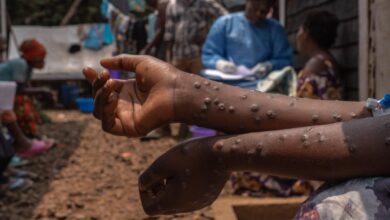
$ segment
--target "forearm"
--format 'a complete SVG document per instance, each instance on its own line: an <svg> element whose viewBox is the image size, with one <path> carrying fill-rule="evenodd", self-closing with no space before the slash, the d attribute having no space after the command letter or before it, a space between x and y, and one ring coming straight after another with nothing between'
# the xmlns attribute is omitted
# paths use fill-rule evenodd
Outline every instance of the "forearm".
<svg viewBox="0 0 390 220"><path fill-rule="evenodd" d="M363 118L371 116L370 110L366 109L364 102L353 102L329 101L302 99L272 94L262 93L231 86L208 80L192 74L178 74L176 81L174 96L174 120L216 129L228 133L244 133L258 131L283 129L314 125L334 123L340 121L347 121L356 118Z"/></svg>
<svg viewBox="0 0 390 220"><path fill-rule="evenodd" d="M230 137L220 140L214 144L213 151L222 168L232 171L255 171L275 175L308 179L331 180L338 180L348 178L370 176L385 176L390 175L390 162L388 158L390 154L390 134L387 130L390 125L390 116L384 116L377 118L369 118L342 123L284 130L272 132L252 133Z"/></svg>

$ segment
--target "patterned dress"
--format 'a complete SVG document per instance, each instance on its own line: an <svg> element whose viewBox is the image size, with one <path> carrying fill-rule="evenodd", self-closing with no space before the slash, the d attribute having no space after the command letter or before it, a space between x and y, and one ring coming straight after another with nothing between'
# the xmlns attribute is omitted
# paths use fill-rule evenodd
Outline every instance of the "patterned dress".
<svg viewBox="0 0 390 220"><path fill-rule="evenodd" d="M333 63L322 55L317 55L310 59L306 65L304 70L299 73L298 78L298 83L297 96L299 97L315 99L332 100L342 100L342 89L339 77L337 71L337 69Z"/></svg>
<svg viewBox="0 0 390 220"><path fill-rule="evenodd" d="M335 219L350 220L381 220L390 219L390 178L376 177L378 178L372 178L354 179L343 182L333 183L326 183L318 190L313 193L301 207L295 217L296 220L331 220ZM333 64L322 56L317 56L309 61L308 65L317 67L315 68L308 67L309 72L302 71L299 75L298 96L317 99L328 99L337 100L342 98L342 92L339 80Z"/></svg>

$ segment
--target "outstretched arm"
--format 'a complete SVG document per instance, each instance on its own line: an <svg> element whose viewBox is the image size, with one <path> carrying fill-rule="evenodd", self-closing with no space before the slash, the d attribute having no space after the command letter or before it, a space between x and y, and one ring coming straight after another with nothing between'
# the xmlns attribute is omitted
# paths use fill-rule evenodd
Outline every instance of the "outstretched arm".
<svg viewBox="0 0 390 220"><path fill-rule="evenodd" d="M231 171L253 171L282 176L330 181L357 177L376 176L390 176L390 161L387 157L390 153L390 116L382 116L377 118L370 118L341 123L268 132L252 133L241 135L200 139L181 144L167 152L155 161L140 177L140 189L141 197L145 211L149 214L166 214L191 211L210 205L217 197Z"/></svg>
<svg viewBox="0 0 390 220"><path fill-rule="evenodd" d="M370 110L366 109L364 102L325 101L294 98L280 95L261 93L227 85L208 80L193 74L187 74L160 60L146 56L138 56L125 55L102 60L102 65L109 69L116 69L132 71L137 74L136 80L119 81L111 80L107 81L108 77L98 78L98 74L93 69L85 69L84 74L93 83L97 93L96 97L95 116L102 120L106 131L120 135L136 136L144 134L166 123L175 122L182 122L216 129L230 134L291 128L332 123L371 116ZM111 126L116 129L121 126L126 126L131 123L131 127L122 131L118 130L111 132Z"/></svg>

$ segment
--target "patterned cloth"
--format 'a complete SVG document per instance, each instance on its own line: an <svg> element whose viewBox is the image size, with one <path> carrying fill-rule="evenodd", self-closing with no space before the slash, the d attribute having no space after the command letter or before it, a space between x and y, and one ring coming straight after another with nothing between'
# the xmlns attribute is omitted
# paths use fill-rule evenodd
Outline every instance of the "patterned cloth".
<svg viewBox="0 0 390 220"><path fill-rule="evenodd" d="M390 219L390 199L389 195L390 185L390 178L385 178L380 177L376 178L356 179L337 184L328 184L322 187L312 195L310 197L301 207L295 218L297 220L331 220L335 219L350 220L381 220Z"/></svg>
<svg viewBox="0 0 390 220"><path fill-rule="evenodd" d="M307 71L301 71L298 76L298 87L297 96L302 97L315 99L334 100L342 100L342 90L339 77L336 68L332 62L328 59L321 55L317 55L310 59L306 65L305 70Z"/></svg>
<svg viewBox="0 0 390 220"><path fill-rule="evenodd" d="M15 101L15 112L17 116L18 122L18 123L24 134L30 137L36 137L38 133L38 127L37 127L41 122L41 118L40 114L38 110L39 108L39 104L33 99L27 96L23 95L17 95Z"/></svg>
<svg viewBox="0 0 390 220"><path fill-rule="evenodd" d="M175 60L196 58L200 56L200 51L209 29L209 22L214 18L227 14L227 12L220 4L213 0L171 0L167 7L166 22L164 40L173 43L173 59Z"/></svg>

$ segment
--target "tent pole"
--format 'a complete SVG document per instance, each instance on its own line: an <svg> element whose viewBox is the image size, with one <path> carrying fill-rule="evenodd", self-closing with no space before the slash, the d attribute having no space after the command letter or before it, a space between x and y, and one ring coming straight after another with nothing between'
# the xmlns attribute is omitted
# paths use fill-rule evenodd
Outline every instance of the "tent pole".
<svg viewBox="0 0 390 220"><path fill-rule="evenodd" d="M7 38L7 25L6 4L6 0L0 0L0 28L1 26L0 33L0 37L2 37L5 41ZM0 55L0 60L5 60L6 58L6 51L2 51Z"/></svg>

